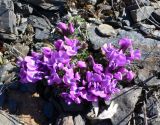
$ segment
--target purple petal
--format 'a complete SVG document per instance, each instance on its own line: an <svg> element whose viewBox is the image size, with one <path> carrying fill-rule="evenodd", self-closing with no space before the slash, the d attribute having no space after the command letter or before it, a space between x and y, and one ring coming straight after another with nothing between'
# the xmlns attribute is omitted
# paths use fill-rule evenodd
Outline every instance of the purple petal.
<svg viewBox="0 0 160 125"><path fill-rule="evenodd" d="M61 33L66 33L68 28L66 24L61 22L59 22L57 26L57 28L61 30L63 32Z"/></svg>
<svg viewBox="0 0 160 125"><path fill-rule="evenodd" d="M127 38L122 38L124 39L120 39L119 42L120 48L124 51L128 48L132 46L132 40Z"/></svg>
<svg viewBox="0 0 160 125"><path fill-rule="evenodd" d="M68 26L69 33L72 34L74 33L74 27L72 23L69 23Z"/></svg>
<svg viewBox="0 0 160 125"><path fill-rule="evenodd" d="M78 67L82 68L86 68L86 63L83 61L78 61L77 63Z"/></svg>
<svg viewBox="0 0 160 125"><path fill-rule="evenodd" d="M131 71L128 71L128 73L126 75L127 80L130 81L134 78L135 74Z"/></svg>
<svg viewBox="0 0 160 125"><path fill-rule="evenodd" d="M114 78L116 78L118 80L122 80L122 73L120 72L118 72L114 74Z"/></svg>

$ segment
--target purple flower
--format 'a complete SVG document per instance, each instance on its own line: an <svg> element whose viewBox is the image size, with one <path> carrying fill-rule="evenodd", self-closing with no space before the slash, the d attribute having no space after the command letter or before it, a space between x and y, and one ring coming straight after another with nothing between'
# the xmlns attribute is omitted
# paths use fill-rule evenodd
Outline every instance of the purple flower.
<svg viewBox="0 0 160 125"><path fill-rule="evenodd" d="M100 64L98 64L94 63L93 66L93 70L97 73L101 73L103 70L103 66Z"/></svg>
<svg viewBox="0 0 160 125"><path fill-rule="evenodd" d="M86 99L84 100L96 102L98 101L98 97L93 95L93 94L90 93L85 90L81 90L80 93L81 98Z"/></svg>
<svg viewBox="0 0 160 125"><path fill-rule="evenodd" d="M114 74L114 78L118 80L122 80L122 73L120 72L118 72Z"/></svg>
<svg viewBox="0 0 160 125"><path fill-rule="evenodd" d="M75 56L76 55L78 50L78 49L81 47L77 46L79 42L79 41L74 39L70 39L66 37L64 37L66 45L64 45L64 49L65 49L67 54L70 56Z"/></svg>
<svg viewBox="0 0 160 125"><path fill-rule="evenodd" d="M68 28L66 24L62 22L60 22L57 24L57 28L64 34L66 33Z"/></svg>
<svg viewBox="0 0 160 125"><path fill-rule="evenodd" d="M78 61L77 64L78 67L82 68L86 68L86 63L83 61Z"/></svg>
<svg viewBox="0 0 160 125"><path fill-rule="evenodd" d="M127 38L124 38L119 40L120 49L122 49L124 51L128 48L132 46L132 40Z"/></svg>
<svg viewBox="0 0 160 125"><path fill-rule="evenodd" d="M74 27L72 23L69 23L68 26L69 33L72 34L74 33Z"/></svg>
<svg viewBox="0 0 160 125"><path fill-rule="evenodd" d="M128 71L128 73L126 75L127 80L130 81L134 78L135 74L131 71Z"/></svg>
<svg viewBox="0 0 160 125"><path fill-rule="evenodd" d="M60 39L54 42L54 44L55 48L59 51L60 50L64 50L64 41Z"/></svg>

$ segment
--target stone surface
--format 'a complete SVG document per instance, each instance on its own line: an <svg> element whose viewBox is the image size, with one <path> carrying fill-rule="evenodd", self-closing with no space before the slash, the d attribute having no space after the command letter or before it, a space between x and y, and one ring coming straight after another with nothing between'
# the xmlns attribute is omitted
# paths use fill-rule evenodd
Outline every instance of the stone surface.
<svg viewBox="0 0 160 125"><path fill-rule="evenodd" d="M64 6L65 2L65 0L23 0L27 3L29 3L42 8L46 10L56 10L60 9Z"/></svg>
<svg viewBox="0 0 160 125"><path fill-rule="evenodd" d="M142 24L141 22L140 27L140 29L143 33L148 35L152 34L156 27L154 25Z"/></svg>
<svg viewBox="0 0 160 125"><path fill-rule="evenodd" d="M157 117L159 117L160 115L160 108L159 107L160 105L155 97L153 95L151 96L147 99L146 108L147 116L148 118L152 118L156 116Z"/></svg>
<svg viewBox="0 0 160 125"><path fill-rule="evenodd" d="M27 56L27 55L29 51L29 46L19 43L16 43L13 47L18 51L18 55L22 57Z"/></svg>
<svg viewBox="0 0 160 125"><path fill-rule="evenodd" d="M11 115L5 112L0 110L0 125L23 125L23 122L20 121L19 118L15 117L17 116Z"/></svg>
<svg viewBox="0 0 160 125"><path fill-rule="evenodd" d="M47 39L49 36L51 28L51 25L49 21L47 19L47 21L44 19L43 18L32 15L29 17L29 18L28 22L33 25L33 26L36 30L35 38L39 40Z"/></svg>
<svg viewBox="0 0 160 125"><path fill-rule="evenodd" d="M108 43L111 39L111 38L107 38L99 36L96 31L96 26L91 26L87 28L88 34L89 39L91 43L93 46L93 47L95 50L100 49L100 48L103 44ZM112 42L113 41L116 40L114 41L118 40L116 38L112 38Z"/></svg>
<svg viewBox="0 0 160 125"><path fill-rule="evenodd" d="M12 1L13 0L0 0L0 38L12 40L16 39L15 38L15 36L10 34L14 34L16 31L15 27L16 25L16 16L14 12L14 5Z"/></svg>
<svg viewBox="0 0 160 125"><path fill-rule="evenodd" d="M141 9L132 10L130 13L131 13L132 18L134 22L138 22L149 18L152 13L153 11L154 13L154 7L150 6L143 6L145 7L141 7Z"/></svg>
<svg viewBox="0 0 160 125"><path fill-rule="evenodd" d="M85 122L81 116L82 115L78 115L74 117L74 125L85 125Z"/></svg>
<svg viewBox="0 0 160 125"><path fill-rule="evenodd" d="M157 38L160 38L160 31L158 30L156 30L151 34Z"/></svg>
<svg viewBox="0 0 160 125"><path fill-rule="evenodd" d="M156 21L160 22L160 9L155 10L152 14L152 15Z"/></svg>
<svg viewBox="0 0 160 125"><path fill-rule="evenodd" d="M81 3L86 3L94 5L97 3L97 0L80 0Z"/></svg>
<svg viewBox="0 0 160 125"><path fill-rule="evenodd" d="M111 26L107 24L102 24L100 25L96 28L101 35L104 36L116 36L117 34L116 30Z"/></svg>
<svg viewBox="0 0 160 125"><path fill-rule="evenodd" d="M0 108L2 108L4 104L6 97L6 93L4 92L2 93L0 93ZM1 84L1 86L2 86L2 85Z"/></svg>
<svg viewBox="0 0 160 125"><path fill-rule="evenodd" d="M151 2L151 4L155 9L159 9L160 5L160 1L154 1L156 2Z"/></svg>
<svg viewBox="0 0 160 125"><path fill-rule="evenodd" d="M55 125L74 125L73 117L71 116L63 116L59 117Z"/></svg>
<svg viewBox="0 0 160 125"><path fill-rule="evenodd" d="M32 14L33 10L33 9L29 4L25 4L17 1L15 2L14 3L16 10L17 11L20 13L23 13L23 15L27 15Z"/></svg>
<svg viewBox="0 0 160 125"><path fill-rule="evenodd" d="M142 89L140 88L133 87L131 88L124 88L119 94L115 95L111 102L115 102L113 103L118 104L118 107L116 112L113 116L112 118L111 116L111 120L113 124L114 125L126 125L130 119L130 117L132 113L134 110L134 109L139 97L141 94Z"/></svg>

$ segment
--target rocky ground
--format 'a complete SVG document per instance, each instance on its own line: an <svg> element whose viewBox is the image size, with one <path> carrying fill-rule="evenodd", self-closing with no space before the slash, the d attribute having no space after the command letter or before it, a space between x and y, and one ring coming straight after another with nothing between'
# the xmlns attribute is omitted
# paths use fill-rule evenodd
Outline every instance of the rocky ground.
<svg viewBox="0 0 160 125"><path fill-rule="evenodd" d="M160 125L160 64L160 1L156 0L65 0L0 0L0 93L0 108L0 125L47 125L51 124L56 125ZM50 96L50 88L34 85L18 83L16 61L18 57L23 57L29 54L33 50L39 51L42 46L50 46L53 40L57 38L54 32L56 24L61 21L65 22L72 15L72 20L76 21L79 27L84 40L89 44L89 48L96 54L101 46L105 43L110 42L114 44L119 38L127 37L132 39L134 42L134 47L140 49L142 54L141 61L135 62L134 69L137 75L132 84L125 86L121 86L121 92L113 96L109 105L107 102L99 107L100 110L97 117L91 106L88 104L77 105L73 104L69 106L61 99L55 100Z"/></svg>

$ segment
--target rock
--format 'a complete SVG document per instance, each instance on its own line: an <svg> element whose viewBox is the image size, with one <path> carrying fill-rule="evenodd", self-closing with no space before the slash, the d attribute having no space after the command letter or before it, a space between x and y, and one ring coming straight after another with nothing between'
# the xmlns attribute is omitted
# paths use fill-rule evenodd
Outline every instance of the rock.
<svg viewBox="0 0 160 125"><path fill-rule="evenodd" d="M29 18L29 23L31 23L36 30L35 38L39 40L47 39L49 37L50 31L52 26L48 20L47 21L44 19L40 17L37 17L33 15L32 14Z"/></svg>
<svg viewBox="0 0 160 125"><path fill-rule="evenodd" d="M39 40L47 39L49 37L50 31L46 29L43 30L43 31L37 28L36 29L36 33L35 38Z"/></svg>
<svg viewBox="0 0 160 125"><path fill-rule="evenodd" d="M0 108L2 108L5 102L6 97L6 93L3 91L4 92L0 92ZM2 84L1 87L3 86Z"/></svg>
<svg viewBox="0 0 160 125"><path fill-rule="evenodd" d="M66 1L64 0L23 0L27 3L29 3L42 8L46 10L56 10L63 9L64 5Z"/></svg>
<svg viewBox="0 0 160 125"><path fill-rule="evenodd" d="M17 26L17 30L23 33L26 31L28 23L27 20L27 18L21 18L19 22L20 22L19 26Z"/></svg>
<svg viewBox="0 0 160 125"><path fill-rule="evenodd" d="M156 27L154 25L142 24L141 22L140 26L140 30L145 34L148 35L152 34Z"/></svg>
<svg viewBox="0 0 160 125"><path fill-rule="evenodd" d="M160 115L160 107L159 109L160 104L158 102L156 98L153 97L155 96L151 96L147 99L146 108L147 116L148 118L152 118L156 116L157 117L159 117Z"/></svg>
<svg viewBox="0 0 160 125"><path fill-rule="evenodd" d="M111 120L113 124L114 125L123 125L127 124L130 119L132 113L134 109L139 97L141 94L142 89L141 88L133 87L131 88L125 88L122 90L111 99L111 102L115 102L113 103L118 104L118 107L116 112L113 116L112 118L111 116Z"/></svg>
<svg viewBox="0 0 160 125"><path fill-rule="evenodd" d="M29 46L21 44L22 43L16 43L13 47L18 51L18 55L21 56L25 57L25 55L26 57L29 51Z"/></svg>
<svg viewBox="0 0 160 125"><path fill-rule="evenodd" d="M11 115L1 110L0 111L0 122L1 120L0 124L3 125L24 125L24 123L22 123L19 119L19 118L14 115Z"/></svg>
<svg viewBox="0 0 160 125"><path fill-rule="evenodd" d="M71 116L66 116L62 115L59 117L58 118L55 125L74 125L73 117Z"/></svg>
<svg viewBox="0 0 160 125"><path fill-rule="evenodd" d="M100 25L96 28L101 35L104 36L116 36L117 34L116 30L111 26L107 24L102 24Z"/></svg>
<svg viewBox="0 0 160 125"><path fill-rule="evenodd" d="M97 3L97 0L80 0L81 3L86 3L94 5Z"/></svg>
<svg viewBox="0 0 160 125"><path fill-rule="evenodd" d="M157 2L151 2L151 6L155 7L153 8L155 9L159 9L160 5L160 1L155 1Z"/></svg>
<svg viewBox="0 0 160 125"><path fill-rule="evenodd" d="M17 1L15 2L14 3L16 11L20 12L18 13L23 13L23 15L27 15L32 14L33 10L33 8L28 4L21 3Z"/></svg>
<svg viewBox="0 0 160 125"><path fill-rule="evenodd" d="M155 10L152 14L153 17L156 21L160 22L160 9L156 9L158 10Z"/></svg>
<svg viewBox="0 0 160 125"><path fill-rule="evenodd" d="M45 116L49 119L52 119L54 111L54 109L52 103L48 102L47 101L44 105L43 112Z"/></svg>
<svg viewBox="0 0 160 125"><path fill-rule="evenodd" d="M17 109L17 102L15 100L11 99L9 99L8 102L9 112L12 113L16 113Z"/></svg>
<svg viewBox="0 0 160 125"><path fill-rule="evenodd" d="M73 118L72 116L68 116L64 117L60 125L74 125Z"/></svg>
<svg viewBox="0 0 160 125"><path fill-rule="evenodd" d="M150 3L150 1L148 0L137 0L137 1L140 6L143 5L141 6L145 5L149 5ZM135 1L136 0L124 0L124 2L128 5L132 6L137 5Z"/></svg>
<svg viewBox="0 0 160 125"><path fill-rule="evenodd" d="M160 38L160 31L158 30L154 30L156 31L153 31L152 35L157 38Z"/></svg>
<svg viewBox="0 0 160 125"><path fill-rule="evenodd" d="M12 34L0 33L0 38L9 40L13 41L17 39L15 38L17 38L15 34Z"/></svg>
<svg viewBox="0 0 160 125"><path fill-rule="evenodd" d="M131 13L132 18L134 22L139 22L143 20L148 19L152 13L153 11L154 13L154 7L150 6L143 6L145 7L141 7L141 9L132 10L130 13Z"/></svg>
<svg viewBox="0 0 160 125"><path fill-rule="evenodd" d="M17 30L23 33L24 33L27 27L27 23L25 23L21 24L21 25L17 27Z"/></svg>
<svg viewBox="0 0 160 125"><path fill-rule="evenodd" d="M15 30L16 24L16 16L14 12L14 6L12 0L0 0L0 23L1 21L0 26L0 38L5 39L13 40L17 39L14 37L16 37L14 33L16 33L16 28Z"/></svg>
<svg viewBox="0 0 160 125"><path fill-rule="evenodd" d="M85 122L81 116L82 115L78 115L74 117L74 125L85 125Z"/></svg>
<svg viewBox="0 0 160 125"><path fill-rule="evenodd" d="M87 28L88 34L89 39L91 43L93 46L93 47L95 50L100 49L100 47L104 45L106 43L110 42L111 39L112 39L112 41L116 40L114 41L118 40L116 38L108 38L102 37L97 34L95 28L96 30L96 26L91 26Z"/></svg>
<svg viewBox="0 0 160 125"><path fill-rule="evenodd" d="M149 125L160 125L160 118L154 118L156 119L152 119L149 123Z"/></svg>
<svg viewBox="0 0 160 125"><path fill-rule="evenodd" d="M10 73L8 72L11 71L12 71L14 67L11 63L7 63L7 64L0 66L0 81L5 83L6 82L8 81L9 83L14 76L16 74L14 72Z"/></svg>

